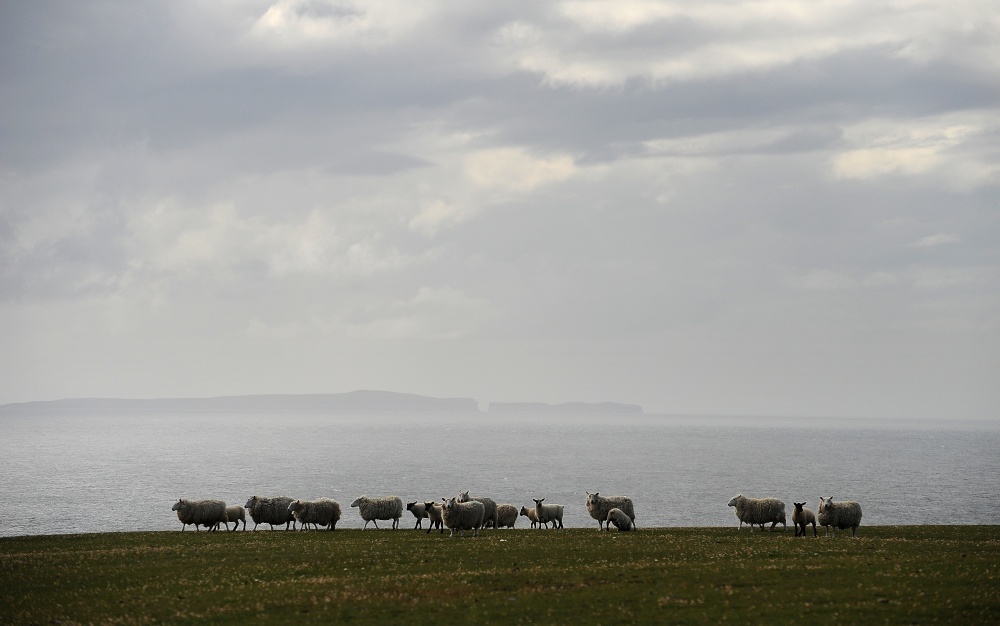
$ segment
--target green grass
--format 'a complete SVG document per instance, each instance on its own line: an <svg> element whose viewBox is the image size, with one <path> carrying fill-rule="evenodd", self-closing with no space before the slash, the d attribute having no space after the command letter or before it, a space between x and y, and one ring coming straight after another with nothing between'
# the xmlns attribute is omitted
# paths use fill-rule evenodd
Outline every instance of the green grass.
<svg viewBox="0 0 1000 626"><path fill-rule="evenodd" d="M910 623L1000 624L1000 526L862 527L860 538L793 538L792 533L737 533L736 528L685 528L645 529L635 533L601 533L594 529L488 531L481 537L463 539L412 531L254 532L158 532L0 538L0 624L210 622L288 622L399 623L417 611L428 620L448 619L451 623L526 622L555 624L694 623Z"/></svg>

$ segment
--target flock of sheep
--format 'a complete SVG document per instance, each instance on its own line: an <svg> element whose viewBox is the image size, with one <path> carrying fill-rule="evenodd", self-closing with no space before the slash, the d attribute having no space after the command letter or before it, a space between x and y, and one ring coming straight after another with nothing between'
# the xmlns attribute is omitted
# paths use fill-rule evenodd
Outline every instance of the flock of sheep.
<svg viewBox="0 0 1000 626"><path fill-rule="evenodd" d="M282 497L269 498L253 496L242 506L228 506L221 500L180 500L173 505L184 531L189 524L215 531L223 524L237 530L241 521L246 531L246 512L254 523L254 531L260 523L296 529L296 522L302 531L310 527L334 530L342 514L339 502L326 498L308 501ZM513 527L520 516L528 517L532 527L563 528L564 504L543 504L544 498L534 499L535 506L530 508L498 503L490 497L472 497L465 491L454 497L436 501L410 502L405 507L416 519L415 529L422 528L423 519L429 520L427 534L437 527L441 534L446 526L452 535L470 530L477 537L479 529ZM860 505L854 501L837 502L821 496L817 516L802 503L795 502L792 517L796 537L806 535L807 525L812 525L815 537L817 523L836 536L836 530L852 528L852 536L856 537L862 514ZM587 492L586 507L591 517L599 522L599 530L610 530L612 524L619 532L636 530L633 501L627 496L607 497ZM775 498L750 498L738 495L728 501L741 525L749 523L750 529L770 523L772 531L779 522L787 530L784 502ZM377 520L392 521L392 528L396 529L403 514L403 501L395 496L372 498L363 495L352 502L351 507L357 508L366 528L370 522L377 528Z"/></svg>

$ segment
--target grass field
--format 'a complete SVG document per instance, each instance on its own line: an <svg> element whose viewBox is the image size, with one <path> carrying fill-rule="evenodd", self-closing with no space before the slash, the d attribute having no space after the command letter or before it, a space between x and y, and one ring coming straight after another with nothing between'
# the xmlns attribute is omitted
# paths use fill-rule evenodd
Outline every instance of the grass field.
<svg viewBox="0 0 1000 626"><path fill-rule="evenodd" d="M625 623L783 623L1000 624L1000 526L931 526L861 527L861 537L793 538L792 533L737 533L735 528L647 528L635 533L599 532L595 529L489 531L477 538L455 538L416 531L255 532L151 532L0 538L0 624L251 622L400 623L419 611L422 618L460 623L620 624Z"/></svg>

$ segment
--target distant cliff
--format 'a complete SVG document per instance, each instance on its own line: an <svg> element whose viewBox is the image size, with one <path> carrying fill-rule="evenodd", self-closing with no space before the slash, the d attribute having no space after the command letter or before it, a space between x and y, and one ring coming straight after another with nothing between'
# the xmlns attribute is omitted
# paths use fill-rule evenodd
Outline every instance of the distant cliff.
<svg viewBox="0 0 1000 626"><path fill-rule="evenodd" d="M643 414L644 412L641 406L633 404L624 404L612 402L593 403L571 402L559 404L508 402L491 402L488 408L488 413L571 413L575 414L590 413L616 413Z"/></svg>
<svg viewBox="0 0 1000 626"><path fill-rule="evenodd" d="M85 398L0 405L0 415L80 414L215 413L329 413L362 412L479 412L478 401L468 398L434 398L412 394L378 391L356 391L340 394L274 395L255 395L202 398L134 399Z"/></svg>

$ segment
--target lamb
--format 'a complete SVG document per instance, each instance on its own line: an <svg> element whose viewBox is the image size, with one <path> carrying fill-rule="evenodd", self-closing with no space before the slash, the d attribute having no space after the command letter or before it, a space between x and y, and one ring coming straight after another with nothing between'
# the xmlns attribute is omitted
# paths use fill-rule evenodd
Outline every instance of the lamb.
<svg viewBox="0 0 1000 626"><path fill-rule="evenodd" d="M530 520L531 524L531 528L535 528L537 524L541 528L536 512L536 508L527 508L522 506L520 510L520 515L525 516ZM546 522L545 527L548 528L548 524Z"/></svg>
<svg viewBox="0 0 1000 626"><path fill-rule="evenodd" d="M540 499L533 499L536 504L535 511L540 523L552 522L554 528L564 528L562 521L564 509L564 505L554 504L543 505L544 498Z"/></svg>
<svg viewBox="0 0 1000 626"><path fill-rule="evenodd" d="M239 528L239 522L243 521L243 530L246 531L246 525L245 512L244 508L238 505L232 505L226 507L227 525L228 530L228 522L234 523L233 531L240 529Z"/></svg>
<svg viewBox="0 0 1000 626"><path fill-rule="evenodd" d="M301 525L300 530L306 530L309 524L316 526L329 526L329 530L335 530L336 524L341 518L341 508L339 502L326 498L322 498L312 501L296 500L288 505L288 510Z"/></svg>
<svg viewBox="0 0 1000 626"><path fill-rule="evenodd" d="M761 525L762 530L764 524L770 522L772 531L778 522L783 523L783 532L787 531L785 511L785 504L780 500L773 498L748 498L739 494L729 501L728 506L735 507L735 515L740 521L739 531L744 523L749 523L751 533L755 524Z"/></svg>
<svg viewBox="0 0 1000 626"><path fill-rule="evenodd" d="M816 522L816 518L813 512L809 509L803 508L806 503L793 502L794 508L792 515L792 519L796 537L802 536L806 536L807 526L812 523L814 533L814 537L817 536Z"/></svg>
<svg viewBox="0 0 1000 626"><path fill-rule="evenodd" d="M616 527L618 531L628 531L635 530L634 524L631 518L619 508L614 508L609 511L606 522L608 529L612 523Z"/></svg>
<svg viewBox="0 0 1000 626"><path fill-rule="evenodd" d="M820 497L818 513L818 523L825 527L828 535L832 531L835 538L837 529L851 528L853 537L857 537L857 532L862 516L862 510L859 503L852 501L834 503L832 496L825 499Z"/></svg>
<svg viewBox="0 0 1000 626"><path fill-rule="evenodd" d="M510 504L497 504L497 515L498 523L497 528L505 527L514 528L519 515L517 507Z"/></svg>
<svg viewBox="0 0 1000 626"><path fill-rule="evenodd" d="M430 520L430 524L427 533L429 534L435 527L439 529L440 533L443 533L443 512L442 505L433 501L429 501L423 503L427 515Z"/></svg>
<svg viewBox="0 0 1000 626"><path fill-rule="evenodd" d="M444 499L442 510L444 523L450 530L449 538L453 536L455 530L459 530L460 535L464 537L464 530L474 530L474 536L478 536L478 529L483 526L486 508L483 502L476 500L465 502L460 502L456 496L450 499Z"/></svg>
<svg viewBox="0 0 1000 626"><path fill-rule="evenodd" d="M497 505L493 499L486 497L477 497L473 498L469 496L469 491L464 491L459 494L458 498L458 502L478 501L484 504L485 510L485 514L483 528L487 528L491 526L494 528L498 528Z"/></svg>
<svg viewBox="0 0 1000 626"><path fill-rule="evenodd" d="M598 492L591 493L587 491L586 507L592 518L599 522L599 530L610 530L610 527L606 527L609 511L614 508L618 508L629 517L632 522L632 526L635 527L635 516L633 503L631 498L623 496L614 496L606 497L600 496Z"/></svg>
<svg viewBox="0 0 1000 626"><path fill-rule="evenodd" d="M406 509L412 513L417 520L414 529L422 528L422 520L428 518L427 507L425 502L412 502L406 504Z"/></svg>
<svg viewBox="0 0 1000 626"><path fill-rule="evenodd" d="M244 507L249 513L251 518L255 523L254 532L259 524L268 523L273 531L275 525L285 524L285 530L288 530L290 523L293 530L295 529L295 516L287 509L294 499L287 497L280 497L270 498L255 496L249 498Z"/></svg>
<svg viewBox="0 0 1000 626"><path fill-rule="evenodd" d="M402 515L403 505L401 499L395 496L390 496L379 498L370 498L366 496L360 496L352 502L351 507L353 508L357 507L361 516L365 521L365 529L369 522L374 522L375 528L378 528L376 520L393 520L392 527L394 529L398 528L399 519Z"/></svg>
<svg viewBox="0 0 1000 626"><path fill-rule="evenodd" d="M220 523L226 523L228 529L228 522L226 514L226 505L224 501L218 500L193 500L181 499L173 505L172 510L177 512L178 519L182 522L182 533L188 524L194 524L198 533L199 525L205 525L208 530L216 529Z"/></svg>

